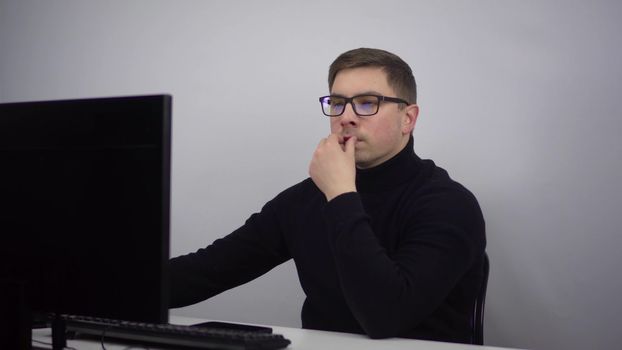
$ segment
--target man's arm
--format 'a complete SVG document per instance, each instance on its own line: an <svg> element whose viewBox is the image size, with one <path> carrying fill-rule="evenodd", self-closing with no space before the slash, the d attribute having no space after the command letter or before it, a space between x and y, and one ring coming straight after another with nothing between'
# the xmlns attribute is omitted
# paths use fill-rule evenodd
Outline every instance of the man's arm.
<svg viewBox="0 0 622 350"><path fill-rule="evenodd" d="M258 277L290 258L284 243L270 202L264 206L260 213L253 214L242 227L225 237L217 240L207 247L192 253L171 259L169 263L170 281L170 307L175 308L197 303L231 288L241 285Z"/></svg>
<svg viewBox="0 0 622 350"><path fill-rule="evenodd" d="M445 300L483 249L483 241L477 235L478 230L483 233L483 227L479 227L480 211L466 195L454 194L426 199L425 212L404 222L405 228L396 251L389 256L376 237L357 193L347 193L333 199L325 208L325 218L331 230L331 245L338 273L341 288L350 309L367 334L374 339L397 336L426 320ZM455 215L454 210L463 211L465 215Z"/></svg>

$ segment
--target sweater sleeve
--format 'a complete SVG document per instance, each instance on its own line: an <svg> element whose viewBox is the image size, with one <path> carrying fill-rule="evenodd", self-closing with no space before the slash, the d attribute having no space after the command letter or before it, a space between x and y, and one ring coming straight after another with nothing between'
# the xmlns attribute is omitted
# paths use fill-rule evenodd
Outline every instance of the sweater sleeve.
<svg viewBox="0 0 622 350"><path fill-rule="evenodd" d="M277 218L274 214L273 203L269 201L259 213L253 214L244 225L225 237L215 241L210 245L195 252L174 258L169 261L170 304L172 308L185 306L199 302L222 292L250 281L267 272L290 258L288 251L284 244Z"/></svg>
<svg viewBox="0 0 622 350"><path fill-rule="evenodd" d="M453 288L471 265L475 256L483 247L478 233L483 231L483 219L477 202L470 194L456 193L441 195L423 196L418 203L407 211L407 217L403 218L398 247L390 256L380 244L372 229L370 220L365 211L358 193L352 192L336 197L326 205L324 213L331 232L331 244L341 288L350 309L365 332L372 338L381 338L397 336L410 328L415 327L440 306Z"/></svg>

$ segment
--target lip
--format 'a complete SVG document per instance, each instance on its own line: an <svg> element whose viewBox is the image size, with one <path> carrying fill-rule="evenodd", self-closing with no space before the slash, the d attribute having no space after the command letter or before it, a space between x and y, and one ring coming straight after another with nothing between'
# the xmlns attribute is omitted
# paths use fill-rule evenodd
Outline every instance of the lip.
<svg viewBox="0 0 622 350"><path fill-rule="evenodd" d="M347 141L356 135L348 132L345 132L339 136L339 143L344 144L344 146Z"/></svg>
<svg viewBox="0 0 622 350"><path fill-rule="evenodd" d="M348 135L344 135L340 137L339 143L343 145L345 145L347 141L351 138L355 136L356 135L349 134ZM356 144L357 143L359 143L360 139L359 140L357 136Z"/></svg>

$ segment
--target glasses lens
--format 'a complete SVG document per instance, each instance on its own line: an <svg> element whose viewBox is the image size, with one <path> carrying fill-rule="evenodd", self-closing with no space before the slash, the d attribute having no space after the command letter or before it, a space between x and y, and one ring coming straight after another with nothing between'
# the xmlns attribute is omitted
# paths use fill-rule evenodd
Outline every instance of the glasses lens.
<svg viewBox="0 0 622 350"><path fill-rule="evenodd" d="M323 98L321 102L323 111L325 115L334 116L340 115L343 112L345 104L345 99L340 97L332 96L328 96Z"/></svg>
<svg viewBox="0 0 622 350"><path fill-rule="evenodd" d="M353 102L355 110L358 115L366 116L375 114L378 112L379 104L379 99L377 96L369 95L362 95L354 98Z"/></svg>

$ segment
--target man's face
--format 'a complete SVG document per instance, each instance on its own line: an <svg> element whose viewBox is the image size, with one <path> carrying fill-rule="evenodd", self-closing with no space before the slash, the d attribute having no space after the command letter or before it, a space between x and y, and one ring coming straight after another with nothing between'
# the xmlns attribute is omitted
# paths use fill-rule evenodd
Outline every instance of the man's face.
<svg viewBox="0 0 622 350"><path fill-rule="evenodd" d="M416 104L400 109L398 103L381 102L378 113L371 116L358 116L354 113L351 104L347 105L343 115L336 117L331 117L331 133L337 134L342 145L350 136L357 136L355 147L355 160L358 168L369 168L374 167L388 160L401 151L407 142L416 120L418 110ZM373 67L362 67L346 69L339 71L332 86L331 95L337 95L348 97L364 94L371 94L392 97L396 97L396 93L388 84L386 74L381 68Z"/></svg>

